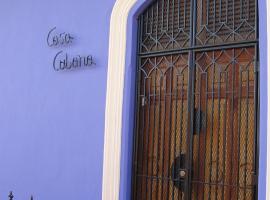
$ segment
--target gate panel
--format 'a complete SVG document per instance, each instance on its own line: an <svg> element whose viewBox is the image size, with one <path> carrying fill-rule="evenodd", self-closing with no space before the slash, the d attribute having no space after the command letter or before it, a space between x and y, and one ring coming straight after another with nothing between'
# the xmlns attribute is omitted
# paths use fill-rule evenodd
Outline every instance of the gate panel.
<svg viewBox="0 0 270 200"><path fill-rule="evenodd" d="M137 140L138 142L137 153L137 161L135 183L135 187L138 192L134 193L134 199L182 199L184 187L184 180L179 180L171 175L175 171L172 166L176 163L180 165L184 164L185 159L174 161L180 155L187 155L187 139L186 135L187 131L187 115L188 110L187 103L188 97L187 93L188 87L188 54L181 55L175 55L147 58L141 60L140 75L139 111L140 119L138 126L139 127ZM177 189L174 185L178 185Z"/></svg>
<svg viewBox="0 0 270 200"><path fill-rule="evenodd" d="M193 144L193 161L192 192L193 199L254 199L254 189L256 185L254 178L256 172L255 153L256 152L254 123L255 125L255 104L254 100L255 82L255 48L240 48L238 49L232 49L216 51L202 52L196 53L195 98L195 109L200 110L202 115L197 115L201 124L196 126Z"/></svg>
<svg viewBox="0 0 270 200"><path fill-rule="evenodd" d="M252 200L257 199L257 123L258 76L257 23L257 0L157 0L138 18L139 26L137 100L136 135L134 151L133 184L133 199L142 200L207 200Z"/></svg>

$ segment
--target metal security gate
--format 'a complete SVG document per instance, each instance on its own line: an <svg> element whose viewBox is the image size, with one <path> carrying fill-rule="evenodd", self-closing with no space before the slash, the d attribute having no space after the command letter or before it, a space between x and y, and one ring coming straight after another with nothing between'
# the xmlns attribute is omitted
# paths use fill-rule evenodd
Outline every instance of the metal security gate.
<svg viewBox="0 0 270 200"><path fill-rule="evenodd" d="M133 165L133 188L132 199L141 200L198 200L243 200L257 199L257 150L258 78L258 53L257 0L159 0L152 3L139 18L137 85L137 110Z"/></svg>

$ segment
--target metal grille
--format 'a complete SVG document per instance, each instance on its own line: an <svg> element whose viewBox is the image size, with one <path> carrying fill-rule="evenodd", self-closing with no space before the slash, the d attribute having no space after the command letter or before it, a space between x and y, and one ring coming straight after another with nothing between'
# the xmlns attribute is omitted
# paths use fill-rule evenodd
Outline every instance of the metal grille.
<svg viewBox="0 0 270 200"><path fill-rule="evenodd" d="M141 52L149 52L158 51L169 50L173 49L186 48L190 46L190 20L191 2L188 0L175 0L173 1L157 1L148 9L141 15L141 28L142 32L140 46Z"/></svg>
<svg viewBox="0 0 270 200"><path fill-rule="evenodd" d="M254 48L250 47L196 53L195 86L194 97L195 95L195 107L205 113L206 117L206 128L197 135L193 135L193 172L191 180L192 194L193 199L255 199L254 187L256 186L254 178L256 172L255 155L256 150L255 137L255 106L254 98L255 84L255 55Z"/></svg>
<svg viewBox="0 0 270 200"><path fill-rule="evenodd" d="M257 4L256 0L158 0L151 4L139 18L139 32L137 82L137 103L136 130L134 147L133 176L133 188L132 199L141 200L207 200L252 200L257 199L257 176L258 172L257 141L258 73Z"/></svg>
<svg viewBox="0 0 270 200"><path fill-rule="evenodd" d="M223 44L227 43L240 42L251 41L256 40L256 13L255 0L198 0L197 7L196 41L196 45L202 46L207 45Z"/></svg>

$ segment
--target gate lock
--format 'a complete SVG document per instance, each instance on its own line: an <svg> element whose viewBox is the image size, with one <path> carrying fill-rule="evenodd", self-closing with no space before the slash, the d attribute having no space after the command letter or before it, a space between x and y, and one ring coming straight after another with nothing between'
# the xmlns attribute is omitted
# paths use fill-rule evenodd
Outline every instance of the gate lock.
<svg viewBox="0 0 270 200"><path fill-rule="evenodd" d="M180 168L179 175L180 178L185 178L187 174L186 171L187 170L181 169Z"/></svg>
<svg viewBox="0 0 270 200"><path fill-rule="evenodd" d="M180 154L180 156L177 156L174 161L171 167L171 177L173 181L174 186L179 189L179 190L184 191L185 182L187 177L188 173L187 169L185 169L186 155L187 154Z"/></svg>

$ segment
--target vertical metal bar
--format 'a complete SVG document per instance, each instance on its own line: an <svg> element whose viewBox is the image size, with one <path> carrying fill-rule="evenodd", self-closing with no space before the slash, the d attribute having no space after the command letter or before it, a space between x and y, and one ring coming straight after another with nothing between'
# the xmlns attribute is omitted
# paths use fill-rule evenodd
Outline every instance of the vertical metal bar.
<svg viewBox="0 0 270 200"><path fill-rule="evenodd" d="M163 134L162 141L163 145L161 146L163 146L162 153L162 172L161 179L162 177L161 184L162 182L161 187L161 199L163 199L163 187L164 187L163 185L165 180L164 179L164 160L165 162L164 157L165 157L164 146L164 142L165 144L164 140L166 131L166 99L167 87L166 85L167 79L165 75L165 87L163 95L164 97L164 115L163 130Z"/></svg>
<svg viewBox="0 0 270 200"><path fill-rule="evenodd" d="M201 17L201 21L200 26L201 24L200 28L201 28L203 24L203 20L204 16L203 15L204 1L202 0L201 0L200 5L201 3L201 13L200 11L201 16L199 17Z"/></svg>
<svg viewBox="0 0 270 200"><path fill-rule="evenodd" d="M256 153L254 153L254 168L253 168L255 171L254 176L256 176L255 183L255 196L256 200L258 199L258 184L259 164L259 160L260 140L260 91L260 70L259 51L259 46L258 42L255 46L255 70L254 93L255 111L254 113L255 117L254 122L255 120L254 126L254 130L256 134L254 134L254 148ZM258 41L259 37L259 25L258 6L258 0L255 0L255 37Z"/></svg>
<svg viewBox="0 0 270 200"><path fill-rule="evenodd" d="M173 155L175 159L176 157L176 145L177 145L176 143L177 137L176 138L177 133L177 123L178 117L177 119L178 109L178 75L177 71L175 75L176 79L176 83L174 91L175 89L175 91L173 95L175 96L175 102L174 119L174 140L173 147L174 145ZM172 196L174 200L175 192L175 187L173 187ZM173 182L175 181L174 178L175 178L174 175L172 180ZM173 174L175 174L175 170L176 170L174 166L174 169Z"/></svg>
<svg viewBox="0 0 270 200"><path fill-rule="evenodd" d="M235 0L232 0L232 9L233 13L232 14L233 18L232 22L233 20L233 29L232 27L233 31L234 32L236 28L235 25ZM235 41L235 33L233 33L233 41Z"/></svg>
<svg viewBox="0 0 270 200"><path fill-rule="evenodd" d="M152 139L152 143L151 152L153 157L154 157L155 154L154 150L155 142L155 134L156 126L155 128L156 116L156 83L157 73L157 69L155 69L154 82L154 90L153 99L154 97L153 103L153 107L154 111L153 116L154 114L153 118L154 116L153 122ZM150 200L152 200L153 184L153 178L152 178L151 178L150 195ZM151 170L151 176L153 177L154 175L153 168L154 162L154 158L153 159L152 157ZM157 65L157 59L155 56L155 68L159 67ZM156 181L158 180L157 178Z"/></svg>
<svg viewBox="0 0 270 200"><path fill-rule="evenodd" d="M242 88L242 76L243 70L242 72L242 68L240 65L239 75L240 73L239 86L239 93L238 102L239 106L238 115L238 149L237 147L238 151L238 158L237 175L237 200L239 197L240 181L240 158L241 138L241 130L242 124L241 126L242 120Z"/></svg>
<svg viewBox="0 0 270 200"><path fill-rule="evenodd" d="M174 30L174 14L175 6L174 8L175 4L174 0L172 0L172 32L171 30L172 37L171 35L172 41L172 46L173 50L175 47L174 32L175 28Z"/></svg>
<svg viewBox="0 0 270 200"><path fill-rule="evenodd" d="M216 178L218 182L219 179L219 158L220 142L220 121L221 119L220 114L221 116L220 105L221 107L220 103L221 99L220 101L221 96L220 98L221 82L221 70L220 68L222 67L219 67L218 74L218 125L217 132L218 130L217 134L218 134L217 138L218 136L217 143L218 141L217 146L217 155L216 172ZM215 199L217 199L218 185L218 183L216 183L215 194ZM222 58L222 55L221 56ZM218 63L217 64L218 66Z"/></svg>
<svg viewBox="0 0 270 200"><path fill-rule="evenodd" d="M170 71L169 69L170 75L170 98L169 103L170 101L169 110L169 134L168 132L169 137L168 146L169 144L168 151L168 165L167 169L168 175L168 177L170 173L170 169L171 153L171 136L172 128L171 130L172 124L171 125L172 121L172 92L173 76L173 67L175 66L170 66ZM170 179L168 179L167 186L167 199L169 199L170 187ZM173 64L173 56L171 56L170 59L171 64Z"/></svg>
<svg viewBox="0 0 270 200"><path fill-rule="evenodd" d="M143 174L144 166L144 141L145 125L145 107L143 107L142 110L143 110L143 114L142 117L143 115L142 124L142 128L140 132L141 132L141 147L143 156L142 154L141 156L141 171ZM142 194L143 188L143 180L142 180L141 181L141 190L140 194ZM144 96L145 94L145 87L146 89L145 82L145 77L144 80ZM141 180L142 178L141 176Z"/></svg>
<svg viewBox="0 0 270 200"><path fill-rule="evenodd" d="M164 31L164 0L162 0L162 6L161 11L162 9L161 18L162 16L161 23L161 28L162 26L161 30Z"/></svg>
<svg viewBox="0 0 270 200"><path fill-rule="evenodd" d="M214 32L213 30L214 34L216 31L216 0L213 0L214 6L214 13L213 24L213 28ZM216 42L216 37L217 36L213 37L214 41L213 43L215 44Z"/></svg>
<svg viewBox="0 0 270 200"><path fill-rule="evenodd" d="M157 1L156 4L156 28L155 33L156 31L155 37L156 41L158 41L158 37L159 31L158 32L159 28L158 30L159 24L159 1ZM158 42L155 43L156 49L157 51L158 49Z"/></svg>
<svg viewBox="0 0 270 200"><path fill-rule="evenodd" d="M178 0L178 5L177 9L178 13L177 12L178 16L178 29L180 29L181 25L181 21L180 20L181 16L180 12L181 0Z"/></svg>
<svg viewBox="0 0 270 200"><path fill-rule="evenodd" d="M226 161L225 163L226 155L225 157L226 151L226 145L227 141L226 143L227 133L227 101L228 85L228 72L223 73L225 74L225 99L224 110L224 114L225 120L224 118L223 132L224 136L223 134L223 174L222 191L222 200L224 200L224 195L225 179L226 170L225 172L226 169L225 166Z"/></svg>
<svg viewBox="0 0 270 200"><path fill-rule="evenodd" d="M152 35L153 33L154 26L153 28L154 24L154 16L153 9L154 11L154 6L155 5L151 6L151 26L150 26L151 28L150 31Z"/></svg>
<svg viewBox="0 0 270 200"><path fill-rule="evenodd" d="M222 16L222 0L219 0L219 24L221 22Z"/></svg>
<svg viewBox="0 0 270 200"><path fill-rule="evenodd" d="M228 21L228 13L229 8L228 4L229 6L228 0L226 0L226 18L225 22L227 25Z"/></svg>
<svg viewBox="0 0 270 200"><path fill-rule="evenodd" d="M247 180L247 151L248 145L247 147L248 143L249 127L248 128L249 120L249 73L250 73L249 69L246 69L247 75L246 98L246 122L245 127L246 131L244 132L246 132L245 137L245 145L244 149L245 147L244 156L245 163L244 176L244 191L245 195L244 196L244 200L246 199L246 190L247 184L246 186ZM248 66L247 66L248 68L250 67Z"/></svg>
<svg viewBox="0 0 270 200"><path fill-rule="evenodd" d="M195 146L193 142L193 154L197 153L197 157L198 161L196 173L196 190L194 196L196 195L198 200L199 181L199 177L200 169L199 171L200 161L200 133L198 133L200 130L201 129L197 127L201 125L196 124L198 122L200 123L200 119L198 121L197 119L198 115L199 115L199 119L201 117L200 110L201 105L200 104L201 98L196 96L200 96L201 82L200 83L201 78L200 75L197 75L198 71L197 72L196 62L195 60L194 85L194 106L194 110L196 106L197 99L199 102L199 108L198 106L197 111L195 110L194 114L195 115L194 117L195 121L193 121L193 125L194 123L195 125L194 130L195 128L195 133L198 134L198 140L197 144L198 148L196 153L194 150ZM194 167L194 172L195 170L195 166L192 166L191 165L191 170ZM199 88L196 87L199 86ZM200 80L197 80L198 79ZM197 91L198 90L200 91ZM199 114L198 113L199 111Z"/></svg>
<svg viewBox="0 0 270 200"><path fill-rule="evenodd" d="M232 84L231 99L232 97L230 109L231 109L231 118L230 116L231 124L231 131L230 129L231 135L231 146L230 151L231 155L230 168L233 168L234 156L234 136L235 132L234 127L234 103L235 105L234 98L235 98L234 94L236 91L234 90L235 84L235 77L237 74L235 75L236 62L235 53L235 49L233 49L232 67ZM232 186L233 172L234 170L232 169L230 172L230 183ZM231 198L232 188L230 189L229 198Z"/></svg>
<svg viewBox="0 0 270 200"><path fill-rule="evenodd" d="M145 31L146 29L146 34L149 34L148 30L149 20L149 11L147 8L146 15L146 20L145 24L146 28Z"/></svg>
<svg viewBox="0 0 270 200"><path fill-rule="evenodd" d="M210 139L210 166L209 183L210 181L209 189L208 200L212 199L211 198L212 182L212 165L213 149L213 140L214 124L213 126L214 120L214 107L215 109L214 102L214 88L215 72L215 64L211 63L211 67L213 67L212 72L212 92L211 105L211 122ZM214 61L214 52L212 52L212 58Z"/></svg>
<svg viewBox="0 0 270 200"><path fill-rule="evenodd" d="M186 28L186 9L187 5L186 7L187 1L188 0L184 0L184 15L183 13L184 21L184 28Z"/></svg>
<svg viewBox="0 0 270 200"><path fill-rule="evenodd" d="M141 53L142 51L142 45L143 41L142 43L143 38L142 40L143 36L143 15L141 15L138 20L139 20L138 25L139 23L139 28L138 33L139 31L138 36L139 34L138 38L139 37L138 41L139 39L139 45L138 43L139 49L138 47L139 50L137 51Z"/></svg>
<svg viewBox="0 0 270 200"><path fill-rule="evenodd" d="M255 39L258 40L259 38L259 23L258 8L258 0L255 0L255 20L254 18L255 22L255 28L254 26L255 32Z"/></svg>
<svg viewBox="0 0 270 200"><path fill-rule="evenodd" d="M255 131L254 138L254 142L253 144L255 152L253 158L254 162L253 164L254 176L256 176L254 189L255 197L256 200L258 199L258 180L259 160L259 151L260 145L259 147L260 135L259 127L260 113L260 103L259 105L260 99L259 101L260 95L260 75L259 70L260 72L259 59L259 52L258 43L255 47L255 71L254 90L254 110L255 108L254 115L254 133Z"/></svg>
<svg viewBox="0 0 270 200"><path fill-rule="evenodd" d="M158 179L159 173L159 154L160 136L160 100L161 82L161 75L159 75L159 83L158 106L158 122L157 139L157 151L156 168L156 177L157 175L156 184L156 198L158 198L158 193L159 177ZM157 1L156 4L156 28L155 33L156 31L155 37L156 41L158 40L158 36L159 16L159 1ZM158 49L158 42L156 42L156 49ZM157 61L155 57L155 62L157 65ZM153 174L153 170L152 168L152 172ZM152 195L151 198L152 200Z"/></svg>
<svg viewBox="0 0 270 200"><path fill-rule="evenodd" d="M158 145L157 150L158 154L157 152L157 176L159 176L159 162L160 158L161 144L160 145L161 139L161 112L162 114L161 109L161 93L163 77L161 73L159 79L160 83L159 86L160 84L158 99L159 112L158 125L159 126L158 129L158 140L157 145ZM159 188L159 183L161 182L162 184L162 178L161 181L158 177L158 181L156 186L156 190L157 196L156 194L156 199L159 200L159 190L158 192Z"/></svg>
<svg viewBox="0 0 270 200"><path fill-rule="evenodd" d="M169 16L170 12L169 13L170 9L169 11L170 5L170 0L167 0L167 15L166 19L167 17L166 27L166 31L169 31L169 20L170 14Z"/></svg>
<svg viewBox="0 0 270 200"><path fill-rule="evenodd" d="M144 167L144 141L145 125L145 107L141 108L143 109L143 117L142 121L143 125L142 123L142 128L140 132L141 132L141 141L142 139L141 143L142 147L141 146L142 150L142 153L143 155L141 155L141 171L143 174ZM141 177L142 181L141 179L141 190L140 194L142 194L143 188L143 177ZM146 84L145 83L145 77L144 79L144 83L142 84L144 84L143 88L144 86L144 90L143 92L145 97Z"/></svg>
<svg viewBox="0 0 270 200"><path fill-rule="evenodd" d="M186 194L187 199L190 199L191 197L191 183L192 177L191 179L192 169L192 164L193 140L193 121L194 115L193 117L194 109L193 111L194 103L194 96L193 98L194 90L194 83L193 85L194 77L194 68L195 70L194 63L194 52L190 52L189 67L190 68L189 75L189 80L188 85L189 83L188 92L188 121L187 136L186 140L189 145L188 152L187 150L188 156L188 161L186 165L186 169L188 169L189 173L188 171L189 176L188 178L188 182L186 185L186 190L187 196Z"/></svg>
<svg viewBox="0 0 270 200"><path fill-rule="evenodd" d="M145 107L142 107L143 111L142 128L140 132L141 132L141 141L142 139L141 143L142 153L143 155L141 155L141 173L143 173L144 166L144 141L145 125L145 116L146 110L145 112ZM144 77L143 86L143 95L145 98L146 92L146 90L145 79ZM143 186L143 177L139 177L141 178L141 191L140 193L142 198ZM142 15L141 20L141 27L143 27L144 19L144 15ZM141 28L141 39L142 41L143 28Z"/></svg>
<svg viewBox="0 0 270 200"><path fill-rule="evenodd" d="M249 20L250 14L250 7L249 3L250 5L249 0L245 0L247 1L247 12L246 10L247 14L246 19Z"/></svg>
<svg viewBox="0 0 270 200"><path fill-rule="evenodd" d="M208 74L209 73L205 72L205 83L206 81L205 88L205 101L206 103L205 108L206 106L205 111L205 117L206 115L205 124L205 133L206 135L208 131ZM206 161L206 146L204 149L204 160ZM205 134L204 141L204 144L207 144L207 138ZM206 184L204 184L203 197L205 196L205 190ZM204 163L204 174L206 170L206 163L205 161Z"/></svg>
<svg viewBox="0 0 270 200"><path fill-rule="evenodd" d="M243 0L240 0L240 19L243 20L243 6L244 8L243 4Z"/></svg>
<svg viewBox="0 0 270 200"><path fill-rule="evenodd" d="M197 95L198 95L199 105L198 110L199 114L199 118L198 123L199 121L199 127L197 131L196 129L198 136L198 146L197 155L198 159L197 174L197 180L198 178L196 194L198 200L198 193L200 182L200 164L201 161L200 156L200 144L201 146L200 137L201 139L199 131L200 133L201 129L200 131L201 123L201 113L200 115L201 109L201 93L202 79L201 75L203 74L196 74L200 72L197 71L197 66L195 69L195 89L196 87L197 78L199 79L198 82L199 82L198 87L199 90L194 92L196 93L194 94ZM195 101L197 100L195 96Z"/></svg>
<svg viewBox="0 0 270 200"><path fill-rule="evenodd" d="M145 191L146 189L145 194L146 198L144 199L147 199L148 182L148 177L149 179L148 172L148 168L149 148L149 140L150 120L150 113L151 101L150 97L151 89L151 77L147 77L146 79L148 79L148 94L147 99L148 101L146 106L147 106L147 123L146 132L144 133L148 134L144 137L146 137L145 151L146 157L145 163L146 169L146 174L143 174L146 182ZM143 183L142 186L143 188Z"/></svg>
<svg viewBox="0 0 270 200"><path fill-rule="evenodd" d="M180 126L180 143L179 147L180 157L182 152L183 138L183 125L184 109L183 111L184 107L184 96L183 91L184 93L185 74L182 75L181 86L181 104L180 117L181 121ZM182 200L182 193L180 190L181 195L180 195L179 194L179 189L178 192L178 200L180 196L181 196L181 200ZM181 159L179 159L179 162L181 162ZM181 163L179 163L179 166L181 166ZM189 67L187 67L188 69L189 72ZM186 98L188 98L187 96ZM186 123L187 125L187 122Z"/></svg>
<svg viewBox="0 0 270 200"><path fill-rule="evenodd" d="M190 51L189 54L189 72L188 85L189 83L188 90L188 120L187 125L188 123L187 134L187 144L189 144L188 155L188 166L185 167L188 169L188 179L186 185L185 192L186 190L187 195L185 195L186 200L191 199L192 185L192 170L193 166L192 162L193 158L193 135L194 129L193 131L194 109L194 85L195 63L195 55L194 51ZM196 28L197 12L196 8L197 2L197 0L192 0L190 4L190 45L191 47L195 46Z"/></svg>
<svg viewBox="0 0 270 200"><path fill-rule="evenodd" d="M133 135L134 144L133 147L133 167L132 173L133 171L132 181L133 199L136 199L137 180L138 166L138 153L139 133L139 118L141 109L137 109L137 113L136 111L133 113L136 113L134 119L135 128L136 128ZM140 59L141 58L137 57L136 70L135 87L136 94L135 97L135 108L139 108L140 96L140 89L141 77L139 67L141 65L140 63ZM137 40L141 41L141 33L140 35L141 27L141 21L140 19L136 22L138 23ZM137 42L137 54L139 51L141 42Z"/></svg>
<svg viewBox="0 0 270 200"><path fill-rule="evenodd" d="M208 27L209 23L209 0L207 0L206 13L206 24Z"/></svg>

